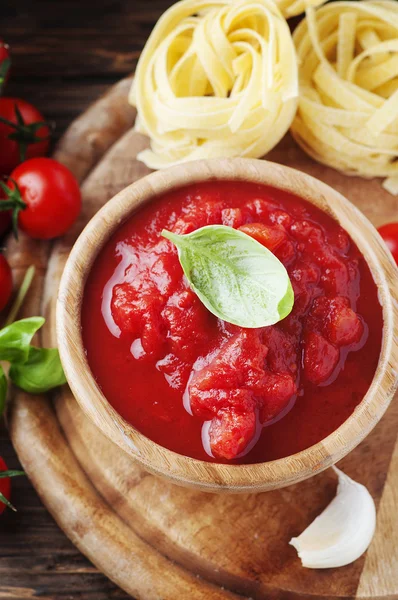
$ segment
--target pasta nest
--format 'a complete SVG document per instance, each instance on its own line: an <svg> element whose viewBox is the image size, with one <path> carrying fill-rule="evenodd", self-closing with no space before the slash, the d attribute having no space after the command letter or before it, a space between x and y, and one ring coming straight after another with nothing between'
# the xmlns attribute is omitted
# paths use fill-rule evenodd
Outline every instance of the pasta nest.
<svg viewBox="0 0 398 600"><path fill-rule="evenodd" d="M297 108L298 84L297 61L294 46L287 24L273 0L182 0L166 11L155 26L140 57L130 98L131 103L137 107L136 129L150 137L150 148L140 153L138 158L150 168L158 169L195 159L232 156L261 157L276 145L290 127Z"/></svg>
<svg viewBox="0 0 398 600"><path fill-rule="evenodd" d="M316 160L349 174L371 177L386 177L383 186L393 194L398 194L398 3L394 0L332 2L317 10L308 9L306 17L295 30L293 37L298 55L300 92L299 108L291 130L294 137L301 147Z"/></svg>

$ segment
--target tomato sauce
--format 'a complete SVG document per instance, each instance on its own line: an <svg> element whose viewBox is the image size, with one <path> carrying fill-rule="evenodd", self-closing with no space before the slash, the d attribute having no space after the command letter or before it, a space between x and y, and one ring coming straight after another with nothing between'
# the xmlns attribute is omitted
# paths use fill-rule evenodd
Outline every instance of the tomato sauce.
<svg viewBox="0 0 398 600"><path fill-rule="evenodd" d="M140 210L118 229L97 257L86 284L82 312L83 339L90 367L106 398L124 418L150 439L178 453L207 461L245 463L262 462L287 456L313 445L335 430L349 417L368 389L376 369L381 348L382 314L375 284L365 260L345 231L330 217L302 199L282 191L250 183L213 181L194 185L166 194ZM190 288L182 272L175 246L159 235L163 228L183 234L209 224L221 224L240 229L270 249L286 266L295 294L295 303L290 316L273 326L259 329L244 329L219 320L207 310Z"/></svg>

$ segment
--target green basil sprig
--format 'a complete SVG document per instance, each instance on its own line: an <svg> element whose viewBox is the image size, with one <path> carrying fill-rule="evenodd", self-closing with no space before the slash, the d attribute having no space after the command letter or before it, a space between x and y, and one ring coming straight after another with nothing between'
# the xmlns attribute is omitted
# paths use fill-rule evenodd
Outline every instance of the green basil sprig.
<svg viewBox="0 0 398 600"><path fill-rule="evenodd" d="M44 393L55 387L67 383L62 367L57 349L49 349L34 347L30 343L35 333L41 328L45 321L43 317L32 317L13 322L0 331L0 360L10 362L9 377L14 384L25 391L34 394ZM7 392L7 379L3 369L0 365L0 417L4 410Z"/></svg>
<svg viewBox="0 0 398 600"><path fill-rule="evenodd" d="M12 364L9 372L9 376L13 383L29 393L36 394L44 393L53 388L65 383L66 381L60 360L57 348L39 348L31 346L29 350L28 360L24 363L16 363Z"/></svg>
<svg viewBox="0 0 398 600"><path fill-rule="evenodd" d="M45 321L44 317L33 317L22 319L18 321L14 320L18 313L28 292L35 274L35 269L32 265L27 270L23 281L19 289L5 325L0 331L0 361L9 363L10 366L8 376L13 383L28 393L38 394L43 393L66 382L59 356L57 349L38 348L30 344L36 332L44 325ZM8 380L2 365L0 363L0 418L5 409L8 384ZM24 471L9 470L0 472L0 478L5 478L25 475ZM15 511L16 509L4 495L0 492L0 502Z"/></svg>
<svg viewBox="0 0 398 600"><path fill-rule="evenodd" d="M225 321L247 328L254 328L272 325L286 317L291 312L294 301L294 294L288 274L284 266L275 255L261 244L246 234L230 227L219 225L201 227L188 235L179 235L163 229L162 236L172 241L177 247L180 262L185 275L193 290L209 311Z"/></svg>
<svg viewBox="0 0 398 600"><path fill-rule="evenodd" d="M25 363L28 358L30 347L30 343L35 333L43 326L45 319L41 317L33 317L17 321L7 326L0 330L0 361L6 361L12 363Z"/></svg>

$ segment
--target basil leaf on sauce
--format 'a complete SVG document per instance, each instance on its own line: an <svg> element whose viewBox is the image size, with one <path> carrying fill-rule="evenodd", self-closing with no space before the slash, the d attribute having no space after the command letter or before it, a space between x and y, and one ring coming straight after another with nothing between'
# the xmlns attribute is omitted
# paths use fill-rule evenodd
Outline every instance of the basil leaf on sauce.
<svg viewBox="0 0 398 600"><path fill-rule="evenodd" d="M62 367L57 349L39 348L31 346L29 352L28 360L24 364L14 363L12 364L9 372L9 376L13 383L28 393L37 394L44 393L53 388L66 383L66 379Z"/></svg>
<svg viewBox="0 0 398 600"><path fill-rule="evenodd" d="M209 311L224 321L246 328L254 328L272 325L286 317L291 312L294 301L294 294L288 274L284 266L275 255L261 244L246 234L230 227L219 225L201 227L188 235L179 235L163 229L162 236L173 242L177 248L180 262L186 277L193 290Z"/></svg>

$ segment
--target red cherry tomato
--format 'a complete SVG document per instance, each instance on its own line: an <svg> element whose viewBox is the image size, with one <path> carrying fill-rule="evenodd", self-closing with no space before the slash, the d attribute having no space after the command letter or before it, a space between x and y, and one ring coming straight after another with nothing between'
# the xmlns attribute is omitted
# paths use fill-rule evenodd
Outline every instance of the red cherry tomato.
<svg viewBox="0 0 398 600"><path fill-rule="evenodd" d="M8 80L10 71L11 62L10 58L9 47L4 41L0 40L0 93Z"/></svg>
<svg viewBox="0 0 398 600"><path fill-rule="evenodd" d="M10 47L2 40L0 40L0 89L7 83L10 72L11 63L10 54Z"/></svg>
<svg viewBox="0 0 398 600"><path fill-rule="evenodd" d="M0 65L6 60L10 58L9 46L2 40L0 40Z"/></svg>
<svg viewBox="0 0 398 600"><path fill-rule="evenodd" d="M15 98L2 97L0 100L0 116L11 124L0 122L0 174L8 174L19 164L24 160L45 155L48 151L50 130L49 126L45 124L36 126L36 124L44 123L44 117L33 105L21 99ZM23 123L19 122L18 112L22 119ZM19 139L12 139L15 135Z"/></svg>
<svg viewBox="0 0 398 600"><path fill-rule="evenodd" d="M13 284L12 277L12 273L9 265L7 261L4 256L0 254L0 311L3 310L8 303L10 299L12 292Z"/></svg>
<svg viewBox="0 0 398 600"><path fill-rule="evenodd" d="M51 239L64 234L76 220L81 210L81 195L78 183L70 170L60 163L50 158L34 158L19 165L11 174L8 185L11 190L15 189L14 180L17 185L26 208L20 211L18 217L18 223L20 228L33 238L44 239Z"/></svg>
<svg viewBox="0 0 398 600"><path fill-rule="evenodd" d="M0 239L11 227L11 211L1 211L0 209ZM5 199L5 194L1 188L0 189L0 202ZM0 206L1 208L1 203Z"/></svg>
<svg viewBox="0 0 398 600"><path fill-rule="evenodd" d="M11 488L11 482L10 478L6 477L8 478L0 478L0 493L4 495L7 500L10 500ZM7 466L3 459L0 456L0 471L5 471L7 470ZM0 501L0 514L5 510L6 506L5 504Z"/></svg>
<svg viewBox="0 0 398 600"><path fill-rule="evenodd" d="M378 229L379 232L386 244L393 256L398 266L398 222L393 223L389 223L383 226Z"/></svg>

